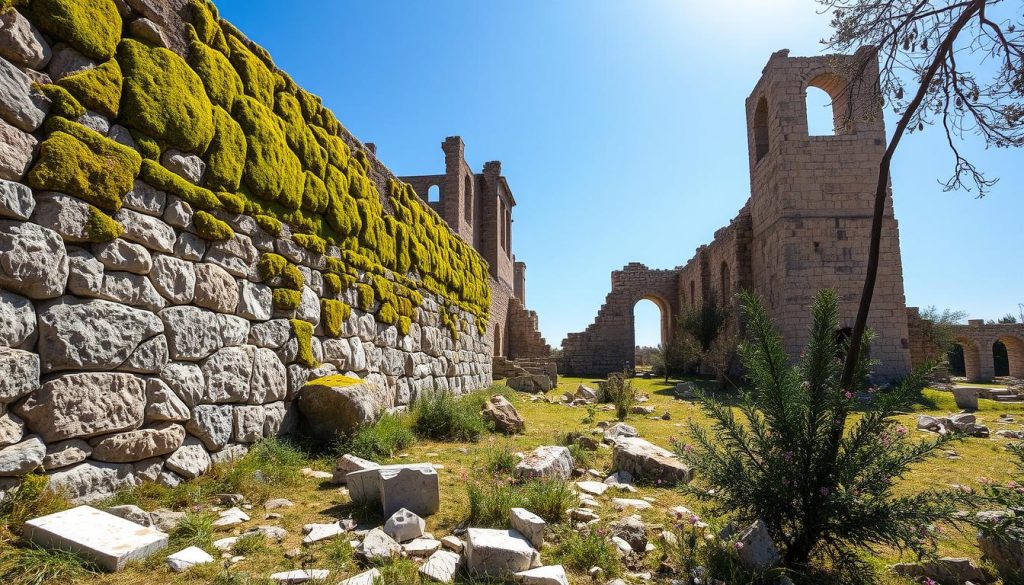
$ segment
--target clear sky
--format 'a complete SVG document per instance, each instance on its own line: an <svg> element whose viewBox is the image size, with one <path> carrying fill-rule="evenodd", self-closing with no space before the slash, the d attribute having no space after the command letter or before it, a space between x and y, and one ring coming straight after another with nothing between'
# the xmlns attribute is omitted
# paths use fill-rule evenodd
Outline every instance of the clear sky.
<svg viewBox="0 0 1024 585"><path fill-rule="evenodd" d="M539 313L542 332L557 347L567 332L583 330L593 319L610 287L609 273L635 260L657 269L681 265L735 215L749 195L744 102L772 51L788 47L793 55L818 55L829 25L813 0L737 0L715 3L686 0L359 0L218 0L222 15L271 52L277 64L308 90L318 94L356 136L378 145L378 156L398 175L443 173L442 139L452 134L464 137L468 161L478 172L486 160L500 160L518 203L514 211L513 250L527 265L527 302ZM952 167L940 133L931 130L905 138L894 164L893 178L896 214L900 224L907 304L966 310L972 317L997 318L1024 303L1024 266L1021 261L1024 208L1024 153L968 147L985 170L1002 179L987 198L978 200L973 193L943 193L940 184ZM638 306L637 342L648 346L659 343L657 308L645 301Z"/></svg>

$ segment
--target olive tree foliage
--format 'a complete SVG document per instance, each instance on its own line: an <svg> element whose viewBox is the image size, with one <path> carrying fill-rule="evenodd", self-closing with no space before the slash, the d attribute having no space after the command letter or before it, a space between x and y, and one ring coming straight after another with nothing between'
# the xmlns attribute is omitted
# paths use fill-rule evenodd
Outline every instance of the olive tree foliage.
<svg viewBox="0 0 1024 585"><path fill-rule="evenodd" d="M872 230L866 277L841 383L849 387L855 374L878 270L882 224L892 159L904 135L934 126L942 130L953 159L953 171L944 184L946 190L975 190L980 198L997 182L963 153L964 138L979 137L988 147L1009 148L1024 146L1024 12L1021 0L817 0L831 16L832 35L823 41L827 49L847 53L865 46L871 49L859 51L860 61L845 73L852 91L860 84L873 83L887 106L899 117L880 164L874 203ZM877 60L879 67L879 77L868 74Z"/></svg>

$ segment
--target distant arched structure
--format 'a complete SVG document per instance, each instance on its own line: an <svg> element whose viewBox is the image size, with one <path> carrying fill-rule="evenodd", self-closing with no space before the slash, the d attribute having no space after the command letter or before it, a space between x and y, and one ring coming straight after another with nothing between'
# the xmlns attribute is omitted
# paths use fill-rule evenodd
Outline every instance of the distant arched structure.
<svg viewBox="0 0 1024 585"><path fill-rule="evenodd" d="M995 368L994 351L997 342L1005 346L1009 378L1024 379L1024 324L987 324L981 319L969 320L967 325L957 325L952 328L955 341L963 350L965 377L969 380L978 382L989 381L997 375ZM913 346L912 359L914 367L922 365L925 361L938 353L937 347L916 347L921 344L917 339L912 339ZM916 309L911 308L911 324L921 319L916 318ZM920 335L911 334L912 338Z"/></svg>

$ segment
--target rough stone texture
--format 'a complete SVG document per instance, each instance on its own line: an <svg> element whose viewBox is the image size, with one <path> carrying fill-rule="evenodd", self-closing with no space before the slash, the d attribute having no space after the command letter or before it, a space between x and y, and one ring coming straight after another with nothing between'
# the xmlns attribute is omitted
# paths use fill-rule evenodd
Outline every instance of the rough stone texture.
<svg viewBox="0 0 1024 585"><path fill-rule="evenodd" d="M15 413L25 421L29 429L40 436L48 443L74 438L84 438L138 428L143 423L146 400L144 379L131 374L102 372L67 374L56 377L43 383L39 389L13 408Z"/></svg>
<svg viewBox="0 0 1024 585"><path fill-rule="evenodd" d="M758 520L741 534L737 542L742 543L742 547L737 547L737 555L742 566L748 570L759 571L764 571L773 567L779 562L781 558L765 524L762 520Z"/></svg>
<svg viewBox="0 0 1024 585"><path fill-rule="evenodd" d="M148 215L159 216L163 213L167 199L167 194L155 188L142 181L136 180L132 189L122 197L122 206ZM133 140L127 130L120 126L116 126L111 129L110 136L116 140L119 134L125 136L124 140L131 141L128 145L135 149Z"/></svg>
<svg viewBox="0 0 1024 585"><path fill-rule="evenodd" d="M46 446L38 436L32 436L19 443L0 449L0 477L14 477L24 475L41 466L46 453Z"/></svg>
<svg viewBox="0 0 1024 585"><path fill-rule="evenodd" d="M94 443L92 456L95 460L115 463L134 462L169 454L177 450L182 444L185 438L185 430L181 425L170 423L163 423L153 428L137 430L106 436Z"/></svg>
<svg viewBox="0 0 1024 585"><path fill-rule="evenodd" d="M513 530L517 531L522 535L538 550L542 547L544 538L544 531L546 527L546 522L541 518L535 514L523 508L512 508L510 512L510 525Z"/></svg>
<svg viewBox="0 0 1024 585"><path fill-rule="evenodd" d="M83 461L91 455L92 449L88 443L81 439L72 439L69 440L51 444L47 446L47 451L42 463L43 468L47 471L67 467Z"/></svg>
<svg viewBox="0 0 1024 585"><path fill-rule="evenodd" d="M121 223L124 229L122 237L140 244L151 250L171 254L174 250L176 238L175 230L159 219L129 209L123 208L114 215L115 219Z"/></svg>
<svg viewBox="0 0 1024 585"><path fill-rule="evenodd" d="M211 460L209 455L201 442L193 437L187 437L181 447L176 450L164 463L167 468L185 478L191 479L203 474L211 466Z"/></svg>
<svg viewBox="0 0 1024 585"><path fill-rule="evenodd" d="M176 422L187 421L191 415L189 408L178 396L164 380L157 378L149 378L146 383L147 405L145 411L145 422Z"/></svg>
<svg viewBox="0 0 1024 585"><path fill-rule="evenodd" d="M24 422L18 417L11 413L7 412L3 406L0 406L0 449L16 444L21 441L24 436Z"/></svg>
<svg viewBox="0 0 1024 585"><path fill-rule="evenodd" d="M194 184L201 184L205 172L206 166L202 159L197 156L184 153L175 149L168 149L161 155L161 163L163 166Z"/></svg>
<svg viewBox="0 0 1024 585"><path fill-rule="evenodd" d="M149 273L153 267L153 260L147 249L140 245L131 243L119 238L110 242L97 244L93 246L94 255L107 269L112 270L124 271L144 275Z"/></svg>
<svg viewBox="0 0 1024 585"><path fill-rule="evenodd" d="M11 181L0 179L0 218L4 218L20 220L28 220L32 214L36 204L32 191L28 186Z"/></svg>
<svg viewBox="0 0 1024 585"><path fill-rule="evenodd" d="M388 465L366 470L351 472L346 476L351 498L355 502L380 503L384 516L389 516L400 509L404 508L420 516L427 516L438 512L440 505L439 481L436 470L429 464L417 464L413 465Z"/></svg>
<svg viewBox="0 0 1024 585"><path fill-rule="evenodd" d="M570 585L563 567L560 565L552 565L521 572L515 574L517 583L522 583L526 585Z"/></svg>
<svg viewBox="0 0 1024 585"><path fill-rule="evenodd" d="M461 556L455 552L447 551L437 551L431 555L423 565L419 569L420 574L425 576L432 581L443 583L451 583L453 582L461 564Z"/></svg>
<svg viewBox="0 0 1024 585"><path fill-rule="evenodd" d="M507 399L500 395L493 395L484 406L482 414L485 420L490 421L494 426L497 431L507 434L516 434L522 432L525 427L525 422L513 406Z"/></svg>
<svg viewBox="0 0 1024 585"><path fill-rule="evenodd" d="M239 346L235 347L226 347L219 350L203 362L202 368L206 383L206 394L203 401L211 404L218 403L227 403L246 402L250 394L250 383L253 373L253 362L256 348L249 346Z"/></svg>
<svg viewBox="0 0 1024 585"><path fill-rule="evenodd" d="M54 82L74 73L96 67L99 64L92 60L87 58L77 51L63 43L59 43L53 47L53 54L47 70Z"/></svg>
<svg viewBox="0 0 1024 585"><path fill-rule="evenodd" d="M528 570L540 566L540 555L522 535L513 530L504 530L469 528L466 533L465 561L467 570L472 574L486 576L503 576Z"/></svg>
<svg viewBox="0 0 1024 585"><path fill-rule="evenodd" d="M616 440L613 444L613 466L616 470L629 472L635 478L651 480L660 480L663 484L670 485L689 482L692 477L691 469L681 462L674 454L643 439L636 437L624 437Z"/></svg>
<svg viewBox="0 0 1024 585"><path fill-rule="evenodd" d="M40 383L40 372L39 355L30 352L0 347L0 405L10 403L37 389Z"/></svg>
<svg viewBox="0 0 1024 585"><path fill-rule="evenodd" d="M139 483L134 474L134 467L130 464L117 464L97 462L91 460L87 460L79 464L58 470L50 475L48 489L63 494L72 501L80 503L86 503L102 499L121 489L135 486Z"/></svg>
<svg viewBox="0 0 1024 585"><path fill-rule="evenodd" d="M0 58L0 118L26 132L33 132L40 126L49 110L49 100L32 90L33 80L5 58Z"/></svg>
<svg viewBox="0 0 1024 585"><path fill-rule="evenodd" d="M34 345L36 338L36 315L33 305L28 299L0 289L0 347L20 348L24 349Z"/></svg>
<svg viewBox="0 0 1024 585"><path fill-rule="evenodd" d="M49 229L31 223L0 220L0 286L12 292L34 299L49 299L62 294L68 277L68 261L63 242L59 234Z"/></svg>
<svg viewBox="0 0 1024 585"><path fill-rule="evenodd" d="M239 316L256 321L266 321L272 317L272 289L268 286L239 279L238 283L239 297L236 312ZM344 342L344 340L329 340Z"/></svg>
<svg viewBox="0 0 1024 585"><path fill-rule="evenodd" d="M393 539L381 528L374 528L367 533L363 540L362 547L362 553L364 557L370 561L384 559L398 555L401 551L401 546Z"/></svg>
<svg viewBox="0 0 1024 585"><path fill-rule="evenodd" d="M328 378L306 383L299 395L298 406L305 418L305 426L313 436L323 440L332 440L341 434L348 434L359 426L374 421L384 405L380 397L383 391L370 382L347 383L339 385Z"/></svg>
<svg viewBox="0 0 1024 585"><path fill-rule="evenodd" d="M65 297L45 306L39 313L39 352L43 372L51 372L66 369L98 370L115 368L125 361L142 342L152 336L163 331L164 325L157 316L149 312L102 300L79 301L71 297Z"/></svg>
<svg viewBox="0 0 1024 585"><path fill-rule="evenodd" d="M401 508L389 517L384 526L384 531L396 541L400 543L411 541L423 535L426 527L424 520L414 513L408 510Z"/></svg>
<svg viewBox="0 0 1024 585"><path fill-rule="evenodd" d="M167 546L168 535L154 528L141 527L134 523L88 506L78 507L30 520L26 523L23 534L26 539L42 547L67 550L83 556L109 571L121 570L129 562L143 560Z"/></svg>
<svg viewBox="0 0 1024 585"><path fill-rule="evenodd" d="M196 361L206 358L222 347L223 341L219 332L215 327L211 327L211 322L216 322L216 315L208 311L192 306L169 307L159 312L159 316L165 325L170 357L175 360Z"/></svg>
<svg viewBox="0 0 1024 585"><path fill-rule="evenodd" d="M201 263L195 265L195 271L196 279L194 301L196 305L223 313L232 313L236 308L239 296L237 284L230 274L222 268L213 264Z"/></svg>
<svg viewBox="0 0 1024 585"><path fill-rule="evenodd" d="M27 172L38 142L36 138L30 134L20 130L0 119L0 179L15 181L21 180Z"/></svg>
<svg viewBox="0 0 1024 585"><path fill-rule="evenodd" d="M51 51L49 46L37 29L19 12L12 8L0 14L0 56L17 65L37 69L44 68L51 56Z"/></svg>
<svg viewBox="0 0 1024 585"><path fill-rule="evenodd" d="M346 454L336 460L333 470L332 484L343 484L347 483L347 475L353 472L380 468L380 465L374 462L366 460L350 454Z"/></svg>
<svg viewBox="0 0 1024 585"><path fill-rule="evenodd" d="M514 474L517 479L542 478L559 478L565 480L570 479L574 466L573 459L567 447L560 446L543 446L537 448L515 466Z"/></svg>
<svg viewBox="0 0 1024 585"><path fill-rule="evenodd" d="M192 417L186 424L187 430L194 436L199 438L206 447L212 451L219 451L227 444L233 434L233 418L232 407L228 405L202 405L192 408Z"/></svg>

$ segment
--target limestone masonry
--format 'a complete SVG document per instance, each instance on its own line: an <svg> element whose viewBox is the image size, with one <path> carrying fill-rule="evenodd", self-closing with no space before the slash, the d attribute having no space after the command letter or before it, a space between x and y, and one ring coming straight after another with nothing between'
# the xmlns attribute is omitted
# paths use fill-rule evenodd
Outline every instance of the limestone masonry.
<svg viewBox="0 0 1024 585"><path fill-rule="evenodd" d="M735 292L749 288L761 295L780 330L789 353L795 357L806 344L811 316L809 309L816 291L830 286L840 293L842 327L852 327L864 278L878 165L886 146L880 99L869 80L877 75L876 63L867 71L868 82L849 88L841 75L858 56L788 57L788 51L773 53L746 103L751 197L729 225L717 231L711 243L700 247L686 265L669 270L653 270L636 263L612 273L612 288L593 323L584 332L570 334L563 342L562 373L599 375L631 366L634 358L634 305L641 299L650 299L661 308L663 341L672 337L680 311L710 294L735 305ZM870 354L881 362L875 373L882 379L908 373L911 364L897 220L893 216L890 196L884 221L881 252L883 257L868 325L877 333ZM818 87L833 97L836 135L809 136L805 96L808 87Z"/></svg>
<svg viewBox="0 0 1024 585"><path fill-rule="evenodd" d="M481 175L469 173L458 137L444 141L448 174L432 179L444 189L436 211L396 177L314 97L275 67L269 54L224 20L203 0L4 0L0 10L0 492L16 484L18 476L40 468L50 475L50 486L87 501L148 478L172 485L205 472L211 464L237 458L259 439L288 432L302 422L297 399L308 381L344 392L346 377L362 379L363 419L408 404L426 390L470 391L492 383L492 355L548 354L536 328L536 315L524 309L525 267L511 255L511 193L497 163L489 163Z"/></svg>

